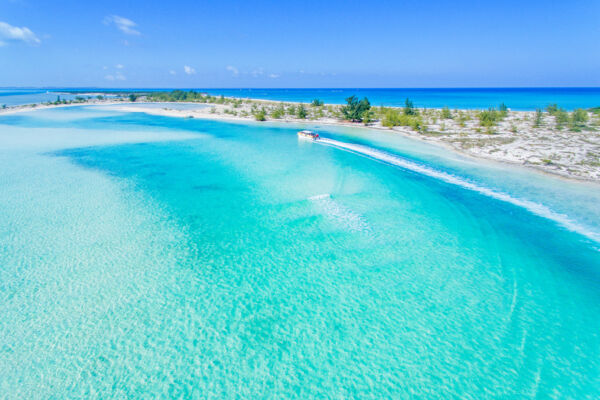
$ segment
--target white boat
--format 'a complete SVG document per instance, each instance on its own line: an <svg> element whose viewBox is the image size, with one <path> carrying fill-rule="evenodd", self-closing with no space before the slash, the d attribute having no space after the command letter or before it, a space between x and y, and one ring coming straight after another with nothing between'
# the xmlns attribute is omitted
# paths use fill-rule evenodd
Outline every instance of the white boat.
<svg viewBox="0 0 600 400"><path fill-rule="evenodd" d="M303 130L298 132L298 137L300 138L312 140L317 140L319 139L319 135L316 133L312 131L308 130Z"/></svg>

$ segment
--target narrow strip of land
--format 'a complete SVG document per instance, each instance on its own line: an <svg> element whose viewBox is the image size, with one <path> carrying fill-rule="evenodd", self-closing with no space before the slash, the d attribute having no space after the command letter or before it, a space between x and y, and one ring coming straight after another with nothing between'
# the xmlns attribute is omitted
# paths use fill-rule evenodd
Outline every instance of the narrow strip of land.
<svg viewBox="0 0 600 400"><path fill-rule="evenodd" d="M585 180L600 181L600 108L584 110L580 109L568 112L555 105L550 105L543 110L531 111L512 111L503 105L487 110L463 110L415 108L408 98L404 107L372 107L366 99L349 98L346 105L324 104L317 99L310 103L299 103L212 96L192 91L174 91L139 94L123 94L119 97L109 99L101 96L41 104L1 108L0 114L19 112L35 109L87 104L118 105L123 111L135 111L169 116L214 119L293 122L298 123L314 122L324 124L364 127L387 130L425 141L444 145L449 148L477 157L519 164L566 177ZM200 107L184 108L176 107L173 102L195 103ZM137 104L132 107L131 102L165 104L161 106Z"/></svg>

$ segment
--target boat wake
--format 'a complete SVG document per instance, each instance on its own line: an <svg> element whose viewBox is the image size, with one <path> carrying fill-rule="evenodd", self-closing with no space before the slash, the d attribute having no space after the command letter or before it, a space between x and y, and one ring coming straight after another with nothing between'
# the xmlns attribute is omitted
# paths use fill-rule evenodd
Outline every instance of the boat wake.
<svg viewBox="0 0 600 400"><path fill-rule="evenodd" d="M329 194L321 194L319 195L309 197L308 199L317 205L325 215L340 224L352 231L363 232L370 231L369 226L363 217L335 201Z"/></svg>
<svg viewBox="0 0 600 400"><path fill-rule="evenodd" d="M529 200L517 198L505 193L491 189L469 181L463 178L416 163L395 155L363 145L348 143L326 138L320 138L316 143L327 145L368 157L379 161L437 179L481 194L523 208L536 215L553 221L565 228L573 232L577 233L597 242L600 242L600 233L586 227L576 222L566 215L554 211L544 205Z"/></svg>

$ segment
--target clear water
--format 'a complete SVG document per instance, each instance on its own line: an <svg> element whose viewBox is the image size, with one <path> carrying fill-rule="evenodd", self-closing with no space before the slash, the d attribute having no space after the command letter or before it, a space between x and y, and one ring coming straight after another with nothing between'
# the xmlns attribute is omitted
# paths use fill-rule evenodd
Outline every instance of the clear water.
<svg viewBox="0 0 600 400"><path fill-rule="evenodd" d="M362 88L324 89L266 89L262 88L244 89L217 89L193 88L195 90L216 95L285 101L308 102L318 99L331 104L344 104L346 98L352 95L368 98L375 106L404 106L406 98L410 98L417 107L439 108L446 107L463 109L484 109L498 106L503 103L513 110L532 110L545 107L550 104L556 104L568 110L600 106L600 88L418 88L370 89ZM58 94L71 88L48 90L42 89L15 90L11 89L0 89L0 104L15 105L56 100ZM100 91L106 92L115 91L169 91L173 89L133 89L113 89L85 88L79 90ZM74 95L59 94L65 99L74 99Z"/></svg>
<svg viewBox="0 0 600 400"><path fill-rule="evenodd" d="M86 97L90 97L89 95L83 94L72 94L66 93L62 90L58 89L49 90L43 89L0 89L0 107L4 105L8 106L12 106L56 101L59 97L62 100L74 100L77 96Z"/></svg>
<svg viewBox="0 0 600 400"><path fill-rule="evenodd" d="M514 110L534 110L538 108L544 108L550 104L557 104L566 109L600 107L600 88L456 88L440 89L436 88L378 89L353 88L343 89L205 89L209 94L286 101L310 102L314 99L320 99L326 103L337 104L344 104L346 98L353 95L360 97L367 97L374 106L404 106L406 98L410 98L417 107L438 108L447 107L460 109L484 109L490 107L498 107L502 102Z"/></svg>
<svg viewBox="0 0 600 400"><path fill-rule="evenodd" d="M330 145L298 141L294 125L240 124L122 113L102 108L78 107L0 116L0 328L0 391L6 398L183 398L556 398L591 399L600 396L600 247L599 186L563 181L518 168L479 163L387 133L362 130L320 128L321 135L337 142ZM538 206L531 209L464 184L464 182Z"/></svg>

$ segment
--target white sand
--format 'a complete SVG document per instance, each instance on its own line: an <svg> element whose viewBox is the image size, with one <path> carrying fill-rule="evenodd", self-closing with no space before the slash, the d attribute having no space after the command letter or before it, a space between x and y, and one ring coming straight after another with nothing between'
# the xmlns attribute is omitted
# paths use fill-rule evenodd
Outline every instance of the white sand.
<svg viewBox="0 0 600 400"><path fill-rule="evenodd" d="M393 127L393 131L412 138L437 144L471 156L527 166L546 172L570 178L600 181L600 117L589 113L590 119L585 130L578 132L571 132L568 128L558 129L552 116L545 113L540 127L534 127L535 112L520 112L510 111L505 119L492 129L493 134L488 133L486 128L480 127L475 110L459 110L464 117L461 125L457 111L453 111L453 119L442 119L440 110L420 110L426 128L425 132L418 132L408 127ZM142 112L154 115L236 121L254 121L252 106L263 107L269 112L282 103L263 100L246 100L235 108L230 104L208 104L198 103L198 109L178 109L170 108L172 103L147 103L153 106L144 107L142 103L133 104L122 101L94 99L82 104L91 105L109 105L124 112ZM280 119L266 118L277 122L329 124L343 126L364 127L363 124L344 122L327 112L324 116L316 115L313 108L306 104L306 108L312 116L310 120L294 118L288 115ZM51 108L82 105L80 104L58 105L19 106L0 110L0 115L4 114ZM390 130L378 122L368 124L368 128ZM162 108L155 104L165 104ZM338 105L328 107L338 109Z"/></svg>

